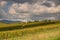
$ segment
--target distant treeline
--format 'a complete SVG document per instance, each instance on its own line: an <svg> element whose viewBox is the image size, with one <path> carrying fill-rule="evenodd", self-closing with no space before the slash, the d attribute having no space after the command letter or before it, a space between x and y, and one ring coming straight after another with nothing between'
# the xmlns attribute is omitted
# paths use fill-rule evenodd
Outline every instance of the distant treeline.
<svg viewBox="0 0 60 40"><path fill-rule="evenodd" d="M49 20L37 21L35 20L34 22L28 21L30 22L21 22L20 25L13 26L9 27L6 27L0 28L0 31L7 31L11 30L20 29L28 28L40 26L51 24L60 23L59 19L58 21L56 20Z"/></svg>

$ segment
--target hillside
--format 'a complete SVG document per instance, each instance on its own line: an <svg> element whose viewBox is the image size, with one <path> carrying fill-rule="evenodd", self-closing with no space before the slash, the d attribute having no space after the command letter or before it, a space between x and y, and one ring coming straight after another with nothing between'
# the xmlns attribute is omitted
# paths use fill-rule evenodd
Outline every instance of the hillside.
<svg viewBox="0 0 60 40"><path fill-rule="evenodd" d="M15 25L15 26L9 26L7 27L5 26L5 27L2 27L0 26L0 38L1 40L60 40L60 22L59 21L54 21L54 22L53 21L47 21L46 20L42 22L41 20L40 22L36 21L35 22L28 22L28 23L23 22L23 23L18 23L18 25ZM10 25L10 24L6 24L6 25ZM2 23L3 24L3 23ZM5 24L4 25L5 25ZM12 28L12 29L11 29Z"/></svg>

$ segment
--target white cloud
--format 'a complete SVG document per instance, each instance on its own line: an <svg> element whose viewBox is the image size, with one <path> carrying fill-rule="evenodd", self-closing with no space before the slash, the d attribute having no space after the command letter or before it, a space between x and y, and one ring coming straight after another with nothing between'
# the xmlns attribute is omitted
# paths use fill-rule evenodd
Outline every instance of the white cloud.
<svg viewBox="0 0 60 40"><path fill-rule="evenodd" d="M50 7L45 6L38 3L30 4L26 3L22 4L15 3L11 5L13 6L11 6L9 12L11 15L14 14L18 16L19 18L23 18L23 19L27 18L27 19L31 17L32 16L34 15L32 14L37 15L44 13L55 13L60 12L60 6L56 6L56 8L54 2L52 5L52 2L50 2L52 6ZM18 14L20 15L17 15Z"/></svg>
<svg viewBox="0 0 60 40"><path fill-rule="evenodd" d="M42 5L35 3L37 4L32 5L32 9L31 7L32 11L31 9L32 12L37 14L44 13L56 13L60 12L60 4L59 6L55 6L54 2L53 4L50 4L53 6L49 7Z"/></svg>
<svg viewBox="0 0 60 40"><path fill-rule="evenodd" d="M16 10L15 12L14 8L11 7L9 11L10 14L16 14Z"/></svg>
<svg viewBox="0 0 60 40"><path fill-rule="evenodd" d="M3 6L8 2L5 1L1 1L1 6Z"/></svg>
<svg viewBox="0 0 60 40"><path fill-rule="evenodd" d="M45 13L47 11L47 7L43 5L37 4L38 3L34 4L33 4L31 9L33 10L30 10L34 13L38 14L43 13Z"/></svg>
<svg viewBox="0 0 60 40"><path fill-rule="evenodd" d="M27 3L23 3L25 4L19 4L19 10L24 11L29 11L29 4Z"/></svg>
<svg viewBox="0 0 60 40"><path fill-rule="evenodd" d="M16 3L12 4L11 8L12 8L17 12L28 12L29 10L29 4L27 3L21 4Z"/></svg>
<svg viewBox="0 0 60 40"><path fill-rule="evenodd" d="M48 8L47 12L50 13L56 13L60 12L60 6L56 6L58 7L52 7Z"/></svg>
<svg viewBox="0 0 60 40"><path fill-rule="evenodd" d="M48 12L51 13L49 12L53 13L58 12L60 10L60 6L55 7L55 6L52 5L52 7L48 7L43 5L41 5L37 3L31 5L27 3L22 4L18 4L18 6L16 2L15 4L12 4L11 8L9 11L11 12L10 10L14 10L15 10L14 13L15 13L15 11L18 13L19 12L26 12L39 13L43 13ZM52 10L53 10L53 11L52 12Z"/></svg>
<svg viewBox="0 0 60 40"><path fill-rule="evenodd" d="M35 13L35 14L40 14L40 13L57 13L57 12L60 12L60 5L59 6L55 6L55 3L51 1L47 1L48 3L50 3L52 6L51 7L48 7L44 5L42 5L38 3L34 3L34 4L28 4L28 3L18 4L18 3L15 3L11 5L10 10L9 10L9 13L14 14L14 13L20 13L21 14L22 13L23 14L23 13ZM45 0L46 1L46 0Z"/></svg>

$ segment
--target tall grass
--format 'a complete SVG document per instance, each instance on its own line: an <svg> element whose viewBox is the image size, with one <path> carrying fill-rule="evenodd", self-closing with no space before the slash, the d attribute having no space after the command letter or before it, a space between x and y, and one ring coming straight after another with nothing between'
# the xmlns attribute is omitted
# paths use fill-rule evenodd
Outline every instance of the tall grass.
<svg viewBox="0 0 60 40"><path fill-rule="evenodd" d="M13 37L22 37L26 35L30 35L31 33L33 36L34 34L41 33L41 32L44 32L48 30L53 30L53 29L57 29L60 28L59 26L60 26L59 24L51 24L51 25L45 25L45 26L38 27L38 26L34 28L26 28L26 29L21 29L21 30L19 29L19 30L11 30L11 31L0 31L0 39L13 38ZM52 26L53 25L53 26Z"/></svg>
<svg viewBox="0 0 60 40"><path fill-rule="evenodd" d="M11 26L5 27L1 27L0 30L0 39L3 39L16 37L23 37L23 36L32 34L33 35L38 33L48 31L46 30L51 30L60 28L60 23L59 22L51 21L53 22L49 21L44 21L38 22L40 21L36 22L31 22L25 23L21 23ZM11 24L8 24L5 26L9 25Z"/></svg>

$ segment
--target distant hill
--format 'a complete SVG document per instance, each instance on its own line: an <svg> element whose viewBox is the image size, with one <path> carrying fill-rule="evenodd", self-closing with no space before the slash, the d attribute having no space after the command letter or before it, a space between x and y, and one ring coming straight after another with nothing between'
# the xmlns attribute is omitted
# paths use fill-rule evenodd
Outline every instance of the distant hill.
<svg viewBox="0 0 60 40"><path fill-rule="evenodd" d="M0 20L0 22L7 23L17 23L22 21L17 21L5 20Z"/></svg>

